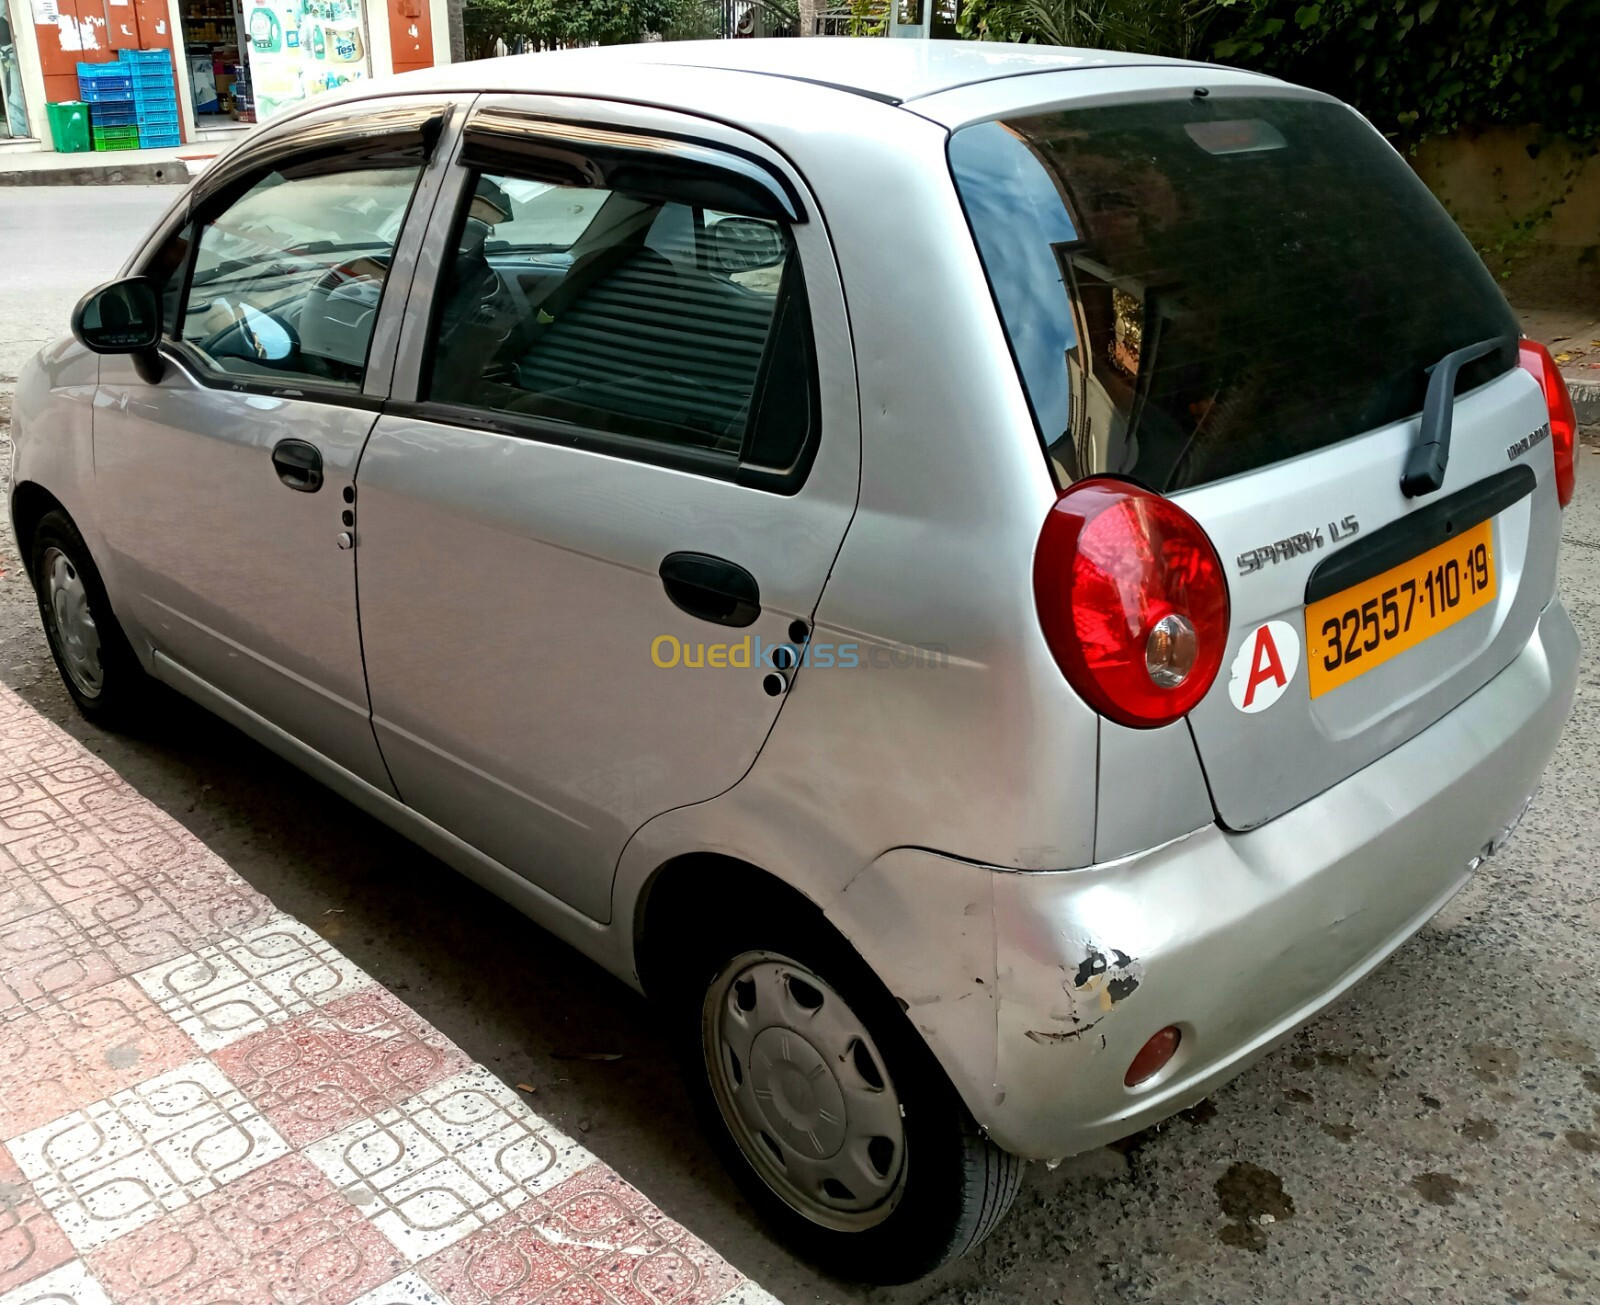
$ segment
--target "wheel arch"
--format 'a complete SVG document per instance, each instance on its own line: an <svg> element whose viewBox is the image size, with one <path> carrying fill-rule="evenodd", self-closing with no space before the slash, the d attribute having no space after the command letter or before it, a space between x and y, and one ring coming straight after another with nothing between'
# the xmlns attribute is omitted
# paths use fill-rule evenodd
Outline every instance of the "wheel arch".
<svg viewBox="0 0 1600 1305"><path fill-rule="evenodd" d="M13 487L10 510L21 562L31 575L31 559L33 538L40 522L50 511L59 510L72 519L71 514L56 496L35 481L23 480Z"/></svg>
<svg viewBox="0 0 1600 1305"><path fill-rule="evenodd" d="M704 910L710 902L718 913L726 911L735 891L743 909L759 902L773 909L802 911L837 934L820 905L769 871L741 858L710 852L695 852L678 855L661 864L647 879L639 895L633 917L633 950L635 970L641 987L652 998L664 997L672 987L666 969L673 952L671 941L679 927L704 927Z"/></svg>

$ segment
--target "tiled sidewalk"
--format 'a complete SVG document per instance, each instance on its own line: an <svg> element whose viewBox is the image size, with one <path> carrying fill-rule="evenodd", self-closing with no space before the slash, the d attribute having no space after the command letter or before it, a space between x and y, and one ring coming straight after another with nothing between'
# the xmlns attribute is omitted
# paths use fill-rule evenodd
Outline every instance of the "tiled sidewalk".
<svg viewBox="0 0 1600 1305"><path fill-rule="evenodd" d="M518 1096L303 924L277 911L198 841L71 738L0 686L0 1305L491 1305L755 1304L773 1300L583 1149L530 1111Z"/></svg>

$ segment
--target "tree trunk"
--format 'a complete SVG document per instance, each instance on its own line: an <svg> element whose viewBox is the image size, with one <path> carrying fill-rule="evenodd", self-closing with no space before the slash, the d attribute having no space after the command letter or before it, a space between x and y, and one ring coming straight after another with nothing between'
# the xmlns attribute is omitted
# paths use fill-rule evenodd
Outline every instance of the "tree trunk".
<svg viewBox="0 0 1600 1305"><path fill-rule="evenodd" d="M820 8L819 0L798 0L798 14L797 35L802 36L814 36L817 31L817 20Z"/></svg>

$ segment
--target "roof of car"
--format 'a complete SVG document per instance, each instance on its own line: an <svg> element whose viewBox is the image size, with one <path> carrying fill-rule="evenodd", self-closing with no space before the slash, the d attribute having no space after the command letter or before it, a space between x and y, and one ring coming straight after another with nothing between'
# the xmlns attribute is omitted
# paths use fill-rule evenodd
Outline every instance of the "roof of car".
<svg viewBox="0 0 1600 1305"><path fill-rule="evenodd" d="M631 64L688 70L715 69L808 82L891 103L902 103L967 85L1022 75L1078 69L1144 65L1177 67L1189 62L1124 52L964 41L935 41L826 37L811 39L768 39L661 42L552 51L450 65L433 71L432 84L457 83L460 89L480 88L486 80L506 90L541 90L551 73L624 73Z"/></svg>

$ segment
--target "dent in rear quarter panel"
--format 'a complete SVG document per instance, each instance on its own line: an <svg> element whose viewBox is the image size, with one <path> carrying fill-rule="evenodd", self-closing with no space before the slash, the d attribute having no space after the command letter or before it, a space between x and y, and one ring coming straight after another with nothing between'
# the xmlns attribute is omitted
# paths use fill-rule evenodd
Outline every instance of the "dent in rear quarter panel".
<svg viewBox="0 0 1600 1305"><path fill-rule="evenodd" d="M36 484L59 500L78 526L99 565L105 550L94 522L93 501L94 476L92 436L92 414L100 360L69 336L43 348L24 365L18 379L12 412L12 496L25 481Z"/></svg>

